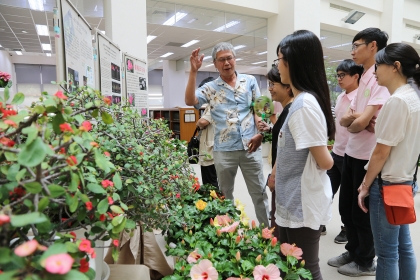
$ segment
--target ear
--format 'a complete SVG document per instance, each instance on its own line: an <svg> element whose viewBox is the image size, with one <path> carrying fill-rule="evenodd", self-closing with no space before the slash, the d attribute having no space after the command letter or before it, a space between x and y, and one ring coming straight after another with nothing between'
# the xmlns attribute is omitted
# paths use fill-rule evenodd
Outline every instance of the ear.
<svg viewBox="0 0 420 280"><path fill-rule="evenodd" d="M402 67L400 62L399 61L395 61L394 64L394 70L399 71L401 70L401 66Z"/></svg>
<svg viewBox="0 0 420 280"><path fill-rule="evenodd" d="M377 42L375 41L373 41L369 44L371 44L371 49L377 52L378 51Z"/></svg>

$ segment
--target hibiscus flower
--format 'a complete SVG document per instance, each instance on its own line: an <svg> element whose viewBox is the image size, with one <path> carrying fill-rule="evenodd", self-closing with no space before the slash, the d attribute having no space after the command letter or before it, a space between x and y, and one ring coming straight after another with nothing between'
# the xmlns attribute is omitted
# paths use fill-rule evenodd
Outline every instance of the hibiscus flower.
<svg viewBox="0 0 420 280"><path fill-rule="evenodd" d="M218 274L217 270L213 267L211 261L205 259L200 262L200 263L195 265L191 268L190 275L192 280L217 280L218 278Z"/></svg>
<svg viewBox="0 0 420 280"><path fill-rule="evenodd" d="M282 280L281 276L280 278L280 273L279 269L276 265L272 264L270 264L266 267L262 266L264 265L259 265L255 267L253 272L254 278L256 280Z"/></svg>

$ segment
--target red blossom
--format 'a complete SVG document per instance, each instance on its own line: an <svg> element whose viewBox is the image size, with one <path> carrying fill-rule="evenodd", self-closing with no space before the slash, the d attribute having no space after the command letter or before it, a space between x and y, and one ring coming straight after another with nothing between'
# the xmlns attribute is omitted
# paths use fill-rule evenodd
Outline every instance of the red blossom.
<svg viewBox="0 0 420 280"><path fill-rule="evenodd" d="M75 232L70 232L69 234L73 236L73 239L76 239L77 238Z"/></svg>
<svg viewBox="0 0 420 280"><path fill-rule="evenodd" d="M81 131L85 131L87 132L91 130L92 128L92 124L88 121L84 121L80 127L79 130Z"/></svg>
<svg viewBox="0 0 420 280"><path fill-rule="evenodd" d="M0 226L4 226L2 225L10 223L10 216L4 214L0 214Z"/></svg>
<svg viewBox="0 0 420 280"><path fill-rule="evenodd" d="M80 260L80 266L79 271L83 273L85 273L89 271L89 262L85 259L87 258L84 258Z"/></svg>
<svg viewBox="0 0 420 280"><path fill-rule="evenodd" d="M59 125L61 131L64 132L68 131L69 132L73 133L73 131L70 125L71 124L65 123Z"/></svg>
<svg viewBox="0 0 420 280"><path fill-rule="evenodd" d="M99 218L100 221L105 221L106 217L105 214L101 214Z"/></svg>
<svg viewBox="0 0 420 280"><path fill-rule="evenodd" d="M19 127L18 126L14 121L10 120L5 120L4 123L15 128Z"/></svg>
<svg viewBox="0 0 420 280"><path fill-rule="evenodd" d="M119 240L115 239L113 241L113 245L117 247L119 246Z"/></svg>
<svg viewBox="0 0 420 280"><path fill-rule="evenodd" d="M77 163L77 160L75 156L70 156L70 157L66 159L66 161L70 167L71 166L77 165L78 161Z"/></svg>
<svg viewBox="0 0 420 280"><path fill-rule="evenodd" d="M108 197L108 201L109 205L112 205L114 202L112 198L113 197Z"/></svg>
<svg viewBox="0 0 420 280"><path fill-rule="evenodd" d="M92 202L89 201L85 203L86 209L89 211L93 209L93 207Z"/></svg>
<svg viewBox="0 0 420 280"><path fill-rule="evenodd" d="M60 99L66 100L67 99L69 98L65 95L64 94L62 91L57 91L54 95Z"/></svg>
<svg viewBox="0 0 420 280"><path fill-rule="evenodd" d="M78 247L79 250L83 252L90 252L92 248L91 249L91 244L90 240L88 240L83 238L82 237L81 242Z"/></svg>
<svg viewBox="0 0 420 280"><path fill-rule="evenodd" d="M0 110L2 113L3 114L2 118L5 119L9 116L17 115L17 112L14 110L6 110L8 109L4 110L3 108L0 108Z"/></svg>
<svg viewBox="0 0 420 280"><path fill-rule="evenodd" d="M105 156L110 157L110 153L106 151L104 153Z"/></svg>
<svg viewBox="0 0 420 280"><path fill-rule="evenodd" d="M65 148L63 146L61 149L60 147L59 153L61 154L65 154L66 152Z"/></svg>
<svg viewBox="0 0 420 280"><path fill-rule="evenodd" d="M0 139L0 144L4 145L8 147L13 147L15 144L16 143L12 140L8 138L4 137L3 137L1 138Z"/></svg>
<svg viewBox="0 0 420 280"><path fill-rule="evenodd" d="M111 181L107 180L103 180L101 183L104 188L106 188L110 186L113 187L114 185L115 184Z"/></svg>
<svg viewBox="0 0 420 280"><path fill-rule="evenodd" d="M176 198L180 198L181 197L180 193L177 193L176 196Z"/></svg>
<svg viewBox="0 0 420 280"><path fill-rule="evenodd" d="M103 100L107 105L111 105L112 102L110 97L104 97Z"/></svg>
<svg viewBox="0 0 420 280"><path fill-rule="evenodd" d="M112 218L113 220L114 216L111 212L107 212L108 215L111 220Z"/></svg>

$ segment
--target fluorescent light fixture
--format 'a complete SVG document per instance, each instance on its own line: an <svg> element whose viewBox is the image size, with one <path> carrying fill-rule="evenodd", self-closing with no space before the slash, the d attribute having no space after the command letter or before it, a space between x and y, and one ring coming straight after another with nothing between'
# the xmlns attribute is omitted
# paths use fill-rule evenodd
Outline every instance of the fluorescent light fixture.
<svg viewBox="0 0 420 280"><path fill-rule="evenodd" d="M167 25L171 26L175 24L177 22L183 18L187 15L187 13L177 12L176 14L163 23L163 25Z"/></svg>
<svg viewBox="0 0 420 280"><path fill-rule="evenodd" d="M105 35L106 32L103 30L99 30L101 33Z"/></svg>
<svg viewBox="0 0 420 280"><path fill-rule="evenodd" d="M323 36L322 37L321 35L320 40L324 40L328 37Z"/></svg>
<svg viewBox="0 0 420 280"><path fill-rule="evenodd" d="M1 43L0 46L1 47L2 47Z"/></svg>
<svg viewBox="0 0 420 280"><path fill-rule="evenodd" d="M165 54L161 56L159 56L165 58L173 54L172 52L169 52Z"/></svg>
<svg viewBox="0 0 420 280"><path fill-rule="evenodd" d="M190 20L186 23L190 23L189 24L197 20L198 19L194 18Z"/></svg>
<svg viewBox="0 0 420 280"><path fill-rule="evenodd" d="M35 10L44 11L44 5L43 0L28 0L29 4L31 10Z"/></svg>
<svg viewBox="0 0 420 280"><path fill-rule="evenodd" d="M96 13L97 9L97 5L96 4L94 10Z"/></svg>
<svg viewBox="0 0 420 280"><path fill-rule="evenodd" d="M209 22L205 25L207 26L212 24L212 22Z"/></svg>
<svg viewBox="0 0 420 280"><path fill-rule="evenodd" d="M212 65L214 64L210 64L206 66L204 67L207 67L214 66Z"/></svg>
<svg viewBox="0 0 420 280"><path fill-rule="evenodd" d="M236 58L235 61L240 61L244 59L241 58Z"/></svg>
<svg viewBox="0 0 420 280"><path fill-rule="evenodd" d="M27 31L23 30L22 33L26 33L24 34L29 33Z"/></svg>
<svg viewBox="0 0 420 280"><path fill-rule="evenodd" d="M205 60L212 58L212 56L206 56L202 59Z"/></svg>
<svg viewBox="0 0 420 280"><path fill-rule="evenodd" d="M51 53L46 53L46 56L51 57Z"/></svg>
<svg viewBox="0 0 420 280"><path fill-rule="evenodd" d="M348 15L344 18L341 20L344 21L346 23L354 24L355 23L366 13L355 10L351 10Z"/></svg>
<svg viewBox="0 0 420 280"><path fill-rule="evenodd" d="M47 25L40 25L36 24L36 26L37 32L39 36L49 36L49 32L48 27Z"/></svg>
<svg viewBox="0 0 420 280"><path fill-rule="evenodd" d="M20 51L15 51L17 55L22 55L22 52Z"/></svg>
<svg viewBox="0 0 420 280"><path fill-rule="evenodd" d="M241 49L247 46L244 45L239 45L234 47L235 50Z"/></svg>
<svg viewBox="0 0 420 280"><path fill-rule="evenodd" d="M258 53L258 55L262 55L267 53L267 51L262 52Z"/></svg>
<svg viewBox="0 0 420 280"><path fill-rule="evenodd" d="M227 29L240 23L239 21L232 21L230 22L225 25L223 25L213 30L214 31L219 32L225 30L223 29Z"/></svg>
<svg viewBox="0 0 420 280"><path fill-rule="evenodd" d="M163 62L163 60L159 60L158 62Z"/></svg>
<svg viewBox="0 0 420 280"><path fill-rule="evenodd" d="M197 43L201 41L197 40L191 40L191 41L181 46L182 47L188 47Z"/></svg>
<svg viewBox="0 0 420 280"><path fill-rule="evenodd" d="M51 45L49 44L40 44L42 45L42 49L47 51L51 51Z"/></svg>
<svg viewBox="0 0 420 280"><path fill-rule="evenodd" d="M151 35L147 36L147 44L156 38L158 36L154 36Z"/></svg>
<svg viewBox="0 0 420 280"><path fill-rule="evenodd" d="M262 61L253 63L250 64L255 64L253 65L265 63L268 61Z"/></svg>
<svg viewBox="0 0 420 280"><path fill-rule="evenodd" d="M328 47L326 47L330 49L333 48L337 48L345 46L350 45L353 43L351 42L347 42L349 43L345 43L341 44Z"/></svg>

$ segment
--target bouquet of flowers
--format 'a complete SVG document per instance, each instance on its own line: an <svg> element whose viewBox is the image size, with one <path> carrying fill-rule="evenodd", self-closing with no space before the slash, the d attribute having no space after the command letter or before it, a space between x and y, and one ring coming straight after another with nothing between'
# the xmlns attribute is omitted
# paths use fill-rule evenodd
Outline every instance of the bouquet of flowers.
<svg viewBox="0 0 420 280"><path fill-rule="evenodd" d="M11 79L11 75L5 72L1 72L0 70L0 88L12 87L11 86L12 84Z"/></svg>

